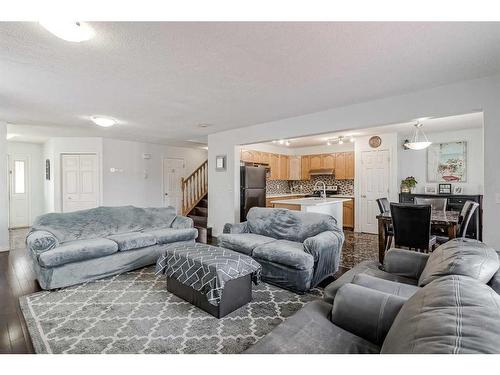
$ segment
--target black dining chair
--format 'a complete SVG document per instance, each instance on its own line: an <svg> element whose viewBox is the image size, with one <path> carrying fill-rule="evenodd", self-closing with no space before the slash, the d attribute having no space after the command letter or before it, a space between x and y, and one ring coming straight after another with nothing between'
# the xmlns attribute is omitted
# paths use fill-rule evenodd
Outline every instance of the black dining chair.
<svg viewBox="0 0 500 375"><path fill-rule="evenodd" d="M384 226L385 238L385 242L384 246L386 251L390 248L394 235L393 227L391 223L386 223ZM390 204L388 199L384 197L385 198L380 198L376 199L380 211L380 215L386 212L390 212Z"/></svg>
<svg viewBox="0 0 500 375"><path fill-rule="evenodd" d="M390 206L392 220L394 231L394 236L395 248L404 247L424 252L428 252L433 250L436 243L436 236L431 236L431 205L422 205L391 203Z"/></svg>
<svg viewBox="0 0 500 375"><path fill-rule="evenodd" d="M467 231L469 225L473 215L476 210L479 206L479 203L472 201L466 201L460 213L458 220L457 238L465 238ZM444 243L450 240L448 236L438 236L436 241L440 244Z"/></svg>
<svg viewBox="0 0 500 375"><path fill-rule="evenodd" d="M446 211L447 203L447 198L435 198L419 197L415 197L414 199L414 203L418 205L431 205L431 209L433 210L440 211Z"/></svg>

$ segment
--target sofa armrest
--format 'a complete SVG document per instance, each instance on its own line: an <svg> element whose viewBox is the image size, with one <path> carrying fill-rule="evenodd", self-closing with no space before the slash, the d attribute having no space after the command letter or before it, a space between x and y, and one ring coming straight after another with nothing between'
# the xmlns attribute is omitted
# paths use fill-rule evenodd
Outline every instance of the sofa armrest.
<svg viewBox="0 0 500 375"><path fill-rule="evenodd" d="M238 223L234 224L228 223L225 224L223 229L223 233L232 234L245 233L249 233L248 224L247 222L241 222L243 223Z"/></svg>
<svg viewBox="0 0 500 375"><path fill-rule="evenodd" d="M192 219L188 217L182 216L176 216L171 226L174 229L187 229L192 228L194 227L194 223Z"/></svg>
<svg viewBox="0 0 500 375"><path fill-rule="evenodd" d="M388 251L387 252L384 259L384 270L389 273L413 279L418 280L426 264L430 254L421 253L414 251L393 248Z"/></svg>
<svg viewBox="0 0 500 375"><path fill-rule="evenodd" d="M333 306L331 319L334 324L377 345L381 345L401 308L407 299L354 284L346 284L339 289L335 298Z"/></svg>
<svg viewBox="0 0 500 375"><path fill-rule="evenodd" d="M314 259L315 267L312 283L312 286L316 286L320 282L327 277L335 273L338 269L340 262L341 253L344 240L344 234L340 231L326 231L306 239L303 243L303 247L305 252L312 255Z"/></svg>
<svg viewBox="0 0 500 375"><path fill-rule="evenodd" d="M55 236L51 233L47 231L40 230L36 230L29 233L26 238L26 243L27 249L31 251L33 255L37 256L42 253L55 248L59 246L59 242Z"/></svg>

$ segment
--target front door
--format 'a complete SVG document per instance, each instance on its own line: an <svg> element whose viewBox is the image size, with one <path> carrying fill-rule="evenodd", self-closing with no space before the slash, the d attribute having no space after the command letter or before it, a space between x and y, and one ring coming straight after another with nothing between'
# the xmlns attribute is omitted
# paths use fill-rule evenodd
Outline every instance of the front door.
<svg viewBox="0 0 500 375"><path fill-rule="evenodd" d="M180 213L182 206L182 198L181 181L184 176L185 170L185 164L183 159L169 158L165 158L163 164L163 197L164 207L171 206L176 207L176 212Z"/></svg>
<svg viewBox="0 0 500 375"><path fill-rule="evenodd" d="M86 209L94 208L98 206L99 185L98 180L98 166L96 154L62 154L61 159L62 183L62 208L63 212L69 212Z"/></svg>
<svg viewBox="0 0 500 375"><path fill-rule="evenodd" d="M383 197L388 197L389 193L389 173L390 163L388 150L367 151L361 152L361 171L359 175L361 179L360 191L361 213L361 231L367 233L377 233L378 229L376 216L379 214L379 211L376 199Z"/></svg>
<svg viewBox="0 0 500 375"><path fill-rule="evenodd" d="M29 184L30 168L29 157L26 155L9 155L9 177L10 181L9 188L9 228L25 227L30 225L30 182Z"/></svg>

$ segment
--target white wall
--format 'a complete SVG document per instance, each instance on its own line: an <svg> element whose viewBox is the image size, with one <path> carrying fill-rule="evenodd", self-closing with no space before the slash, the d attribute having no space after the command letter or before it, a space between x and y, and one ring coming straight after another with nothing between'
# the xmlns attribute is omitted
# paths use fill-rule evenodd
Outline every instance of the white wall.
<svg viewBox="0 0 500 375"><path fill-rule="evenodd" d="M9 250L8 214L8 193L7 154L7 142L6 140L7 128L6 122L0 121L0 251L5 251Z"/></svg>
<svg viewBox="0 0 500 375"><path fill-rule="evenodd" d="M431 142L437 143L463 141L467 141L467 182L453 183L452 185L463 186L463 194L483 194L484 188L483 181L484 181L483 128L473 128L447 132L439 132L425 133ZM398 160L399 160L398 177L399 181L409 176L414 176L418 182L415 192L424 193L425 184L433 185L437 187L438 183L427 181L427 150L421 150L417 151L411 150L404 150L401 146L408 135L399 135Z"/></svg>
<svg viewBox="0 0 500 375"><path fill-rule="evenodd" d="M162 176L162 164L164 158L177 158L184 159L186 167L185 171L186 177L207 159L207 151L202 149L196 149L176 147L155 144L134 142L111 139L103 139L103 205L113 206L126 205L132 205L144 207L163 205ZM143 153L151 154L151 159L147 160L143 159ZM110 173L110 168L124 170L119 172Z"/></svg>
<svg viewBox="0 0 500 375"><path fill-rule="evenodd" d="M346 152L354 150L354 143L346 142L342 145L336 144L328 146L327 144L322 145L303 147L298 147L292 148L284 146L276 145L272 145L260 143L245 145L240 148L247 149L265 152L282 154L285 155L297 155L320 154L325 153Z"/></svg>
<svg viewBox="0 0 500 375"><path fill-rule="evenodd" d="M236 145L262 142L269 139L291 138L335 131L345 131L371 127L383 124L394 124L406 122L419 117L443 117L452 115L469 113L482 110L484 115L484 239L493 245L500 243L500 232L497 228L500 221L500 211L495 203L497 196L500 204L500 155L497 142L500 137L500 107L497 102L500 95L500 76L493 76L415 92L352 105L292 118L227 131L209 135L209 223L214 229L215 235L221 233L224 223L237 221L239 215L237 166L239 166L239 156ZM228 169L223 172L215 171L214 164L216 155L227 155Z"/></svg>
<svg viewBox="0 0 500 375"><path fill-rule="evenodd" d="M30 163L30 174L29 178L30 190L29 188L30 196L30 225L36 217L44 213L44 191L45 169L45 165L43 157L43 148L42 144L34 143L7 141L7 151L9 155L19 154L24 155L28 155Z"/></svg>

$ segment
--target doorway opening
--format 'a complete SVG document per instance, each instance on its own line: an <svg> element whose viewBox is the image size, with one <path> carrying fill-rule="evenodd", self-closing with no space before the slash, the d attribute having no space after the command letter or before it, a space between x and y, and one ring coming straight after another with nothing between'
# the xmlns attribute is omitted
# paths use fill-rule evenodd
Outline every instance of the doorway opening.
<svg viewBox="0 0 500 375"><path fill-rule="evenodd" d="M181 214L182 204L182 191L181 187L182 179L185 175L185 161L181 158L163 158L163 203L165 207L171 206L175 208L177 214Z"/></svg>

